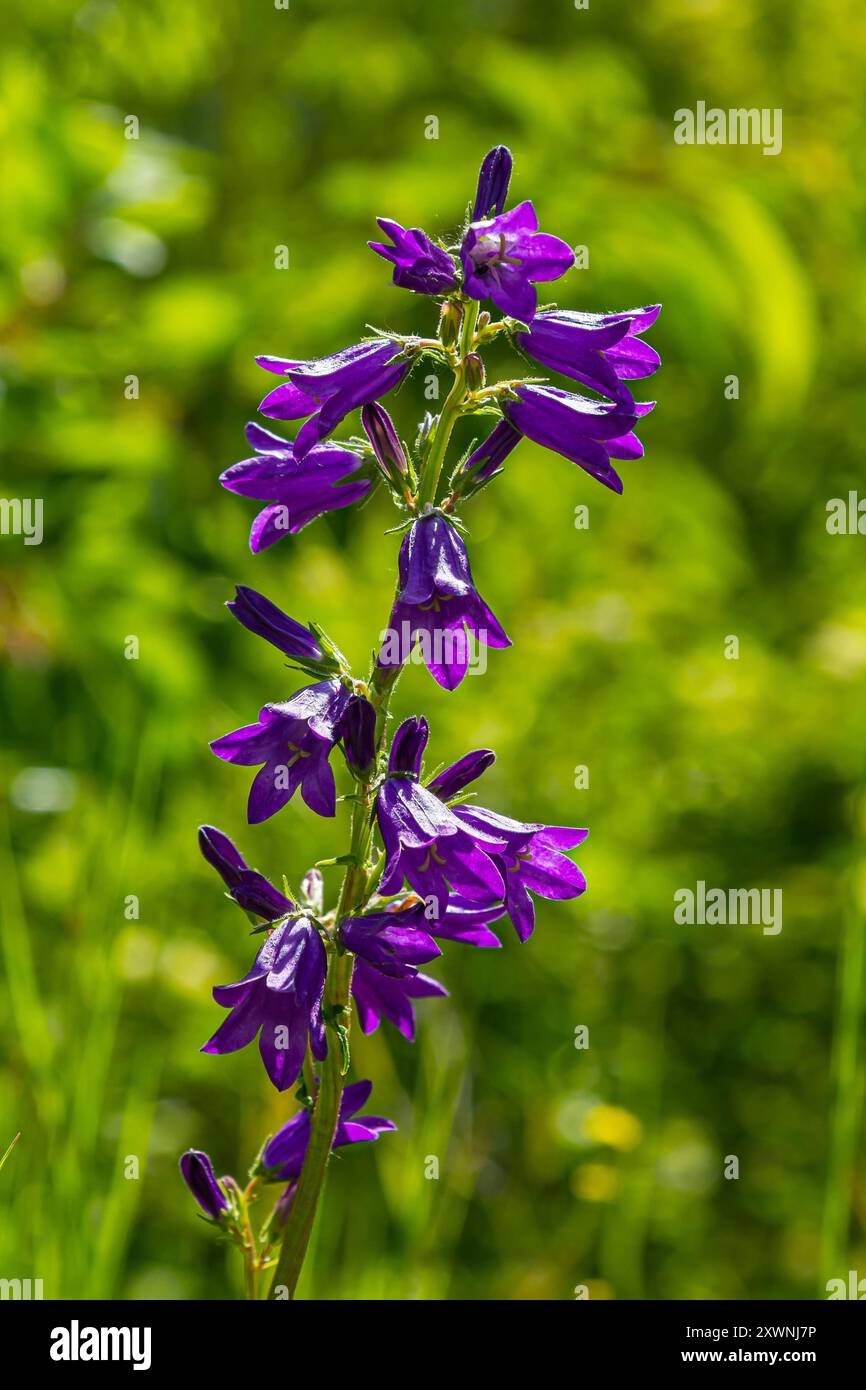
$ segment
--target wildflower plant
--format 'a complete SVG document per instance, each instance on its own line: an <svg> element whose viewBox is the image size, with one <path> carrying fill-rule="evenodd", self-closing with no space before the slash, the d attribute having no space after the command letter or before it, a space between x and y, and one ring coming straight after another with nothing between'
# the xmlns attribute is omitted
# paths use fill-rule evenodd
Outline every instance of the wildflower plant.
<svg viewBox="0 0 866 1390"><path fill-rule="evenodd" d="M368 1034L385 1020L412 1041L415 1000L444 996L444 986L423 971L453 942L487 949L502 944L491 925L508 917L522 943L534 932L536 898L573 899L585 892L585 878L570 857L588 831L517 820L477 804L470 790L496 758L491 749L472 750L430 778L423 765L430 731L423 715L407 719L391 734L388 709L397 680L416 643L434 680L453 691L467 674L472 640L495 649L511 645L507 633L473 582L461 513L466 504L497 477L524 436L567 458L617 493L623 488L614 464L643 454L634 427L653 405L634 401L632 384L656 371L660 359L643 337L658 315L658 306L600 315L537 305L537 284L561 279L575 259L566 242L541 231L529 200L507 210L512 154L501 145L486 155L459 242L451 245L382 217L372 250L393 265L393 284L439 304L438 335L426 339L382 331L320 360L259 356L259 366L281 379L259 406L269 420L302 422L293 442L254 423L245 430L254 455L227 468L220 480L226 489L266 504L251 524L250 548L257 553L333 509L350 507L380 486L399 512L398 583L385 636L364 676L354 674L336 644L317 625L303 626L262 594L241 585L227 606L239 623L281 651L310 682L210 745L217 757L255 770L249 793L248 820L252 826L277 814L298 791L313 814L334 817L337 797L333 764L342 756L351 785L351 839L347 851L307 871L297 895L250 867L230 838L211 825L199 829L200 849L264 939L246 976L213 989L214 999L227 1013L202 1051L225 1055L257 1042L267 1075L279 1092L293 1091L298 1109L263 1145L244 1188L231 1177L216 1178L208 1155L191 1150L181 1158L181 1173L203 1214L243 1253L248 1297L264 1292L261 1275L271 1274L270 1298L294 1298L332 1149L375 1140L396 1126L363 1110L373 1089L370 1080L349 1081L351 1015ZM438 417L424 416L413 449L401 440L382 402L423 360L451 370L453 382ZM483 350L499 338L509 340L518 355L518 376L487 383ZM483 437L446 468L454 424L463 416L479 416ZM279 1193L261 1230L253 1229L253 1206L270 1183ZM344 869L338 899L328 907L320 866ZM365 435L338 442L334 433L358 410ZM593 392L565 389L536 372L536 364Z"/></svg>

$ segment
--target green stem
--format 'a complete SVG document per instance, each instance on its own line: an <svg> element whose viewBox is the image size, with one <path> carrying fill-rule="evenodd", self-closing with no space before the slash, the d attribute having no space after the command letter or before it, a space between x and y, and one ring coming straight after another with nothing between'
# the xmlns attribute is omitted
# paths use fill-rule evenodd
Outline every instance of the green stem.
<svg viewBox="0 0 866 1390"><path fill-rule="evenodd" d="M253 1249L252 1253L245 1251L245 1272L246 1296L249 1301L255 1301L257 1297L255 1250Z"/></svg>
<svg viewBox="0 0 866 1390"><path fill-rule="evenodd" d="M465 360L472 347L480 305L477 300L469 300L465 305L459 345L459 358L454 374L454 382L441 411L429 449L418 494L418 509L422 511L425 505L434 503L442 467L454 425L459 417L466 395L466 375Z"/></svg>
<svg viewBox="0 0 866 1390"><path fill-rule="evenodd" d="M342 1086L340 1050L331 1039L327 1057L322 1064L320 1082L312 1120L309 1144L288 1221L283 1234L280 1253L269 1295L270 1299L288 1298L293 1299L311 1234L338 1117ZM334 967L337 959L335 955L330 958L325 996L329 1002L335 998L337 991Z"/></svg>
<svg viewBox="0 0 866 1390"><path fill-rule="evenodd" d="M333 1036L329 1039L328 1054L321 1066L321 1076L312 1116L310 1138L300 1178L282 1240L281 1248L269 1295L270 1299L293 1299L309 1243L329 1161L345 1080L342 1070L342 1051ZM353 805L351 836L352 863L346 868L335 916L336 923L364 904L368 895L368 859L371 834L371 783L359 784L359 798ZM350 1018L350 998L353 957L335 950L330 954L324 993L324 1005L332 1019L339 1019L348 1030ZM388 704L396 680L380 695L373 690L373 701L381 718L381 731L377 745L377 755L384 741Z"/></svg>
<svg viewBox="0 0 866 1390"><path fill-rule="evenodd" d="M258 1298L257 1279L258 1268L256 1242L249 1210L250 1199L254 1184L251 1183L242 1195L242 1202L244 1233L244 1244L243 1248L246 1296L248 1300L254 1301Z"/></svg>

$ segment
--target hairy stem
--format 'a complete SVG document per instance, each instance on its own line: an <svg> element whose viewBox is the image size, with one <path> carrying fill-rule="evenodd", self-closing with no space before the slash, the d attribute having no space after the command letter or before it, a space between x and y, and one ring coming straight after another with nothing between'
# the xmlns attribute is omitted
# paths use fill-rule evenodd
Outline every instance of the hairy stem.
<svg viewBox="0 0 866 1390"><path fill-rule="evenodd" d="M338 1119L344 1084L342 1051L332 1030L328 1040L328 1056L321 1065L321 1075L311 1122L310 1140L291 1210L283 1235L281 1248L269 1295L270 1299L293 1299L312 1232ZM336 911L336 922L363 906L368 894L368 861L371 833L371 783L360 783L352 814L351 847L352 862L346 868ZM334 950L329 957L323 1004L332 1020L349 1029L351 982L353 959L351 955ZM394 678L381 695L373 689L372 701L377 707L377 756L384 742L387 718L387 705L396 682Z"/></svg>
<svg viewBox="0 0 866 1390"><path fill-rule="evenodd" d="M434 503L444 460L454 425L459 415L466 396L466 377L465 358L471 350L480 306L477 300L469 300L465 305L459 345L459 359L455 369L454 382L441 411L430 446L418 494L419 511L427 504Z"/></svg>
<svg viewBox="0 0 866 1390"><path fill-rule="evenodd" d="M241 1196L242 1203L244 1238L243 1248L246 1298L252 1301L256 1300L258 1296L257 1279L258 1267L256 1242L251 1219L249 1205L255 1183L251 1183Z"/></svg>

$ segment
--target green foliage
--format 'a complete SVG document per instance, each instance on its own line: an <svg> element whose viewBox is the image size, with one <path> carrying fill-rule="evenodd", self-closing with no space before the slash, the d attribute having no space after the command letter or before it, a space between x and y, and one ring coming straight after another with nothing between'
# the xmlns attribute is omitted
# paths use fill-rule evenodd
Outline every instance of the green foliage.
<svg viewBox="0 0 866 1390"><path fill-rule="evenodd" d="M0 1152L22 1131L0 1177L0 1274L43 1278L46 1297L227 1297L241 1294L230 1253L196 1217L175 1165L191 1144L239 1176L294 1103L270 1090L254 1050L219 1059L197 1051L222 1015L209 990L246 969L256 944L196 850L195 826L214 821L276 882L346 850L347 811L321 822L296 802L265 826L244 826L247 774L212 758L206 743L295 689L295 677L221 607L236 581L253 585L298 618L315 617L360 669L387 614L399 542L384 495L253 558L246 540L255 505L221 491L215 476L245 452L241 428L267 387L254 353L313 355L356 341L366 322L431 333L433 307L390 286L387 267L364 247L378 213L443 233L460 223L483 152L501 140L515 151L514 195L534 198L544 228L590 248L590 266L555 287L563 305L604 310L660 300L658 410L641 426L648 458L624 466L625 496L617 499L563 460L523 443L494 485L464 510L476 580L515 643L450 696L413 665L397 690L395 714L428 713L431 764L481 745L498 749L482 799L508 814L592 827L579 856L590 890L578 903L540 905L536 937L522 948L506 926L501 953L451 947L435 969L452 997L422 1004L415 1048L391 1032L352 1037L352 1064L400 1132L334 1161L302 1293L328 1297L567 1299L584 1283L595 1297L808 1297L866 1261L862 1112L864 701L866 694L866 539L826 533L825 502L862 485L862 74L866 41L855 2L599 5L510 3L220 5L50 2L9 7L17 23L0 56L2 495L44 498L45 543L0 536L1 769L9 796L0 803ZM696 103L784 108L784 152L673 145L673 110ZM673 892L702 878L711 886L783 888L784 930L674 924ZM419 375L395 399L398 432L411 439L425 403ZM455 459L480 425L467 420L455 432ZM740 1179L724 1180L725 1155L739 1156ZM439 117L439 140L423 138L428 114ZM341 871L324 870L332 902Z"/></svg>

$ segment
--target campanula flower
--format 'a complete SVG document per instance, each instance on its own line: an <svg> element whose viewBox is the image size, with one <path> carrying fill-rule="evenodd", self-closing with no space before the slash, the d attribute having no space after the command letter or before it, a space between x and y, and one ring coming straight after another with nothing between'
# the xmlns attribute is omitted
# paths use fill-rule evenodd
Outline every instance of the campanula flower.
<svg viewBox="0 0 866 1390"><path fill-rule="evenodd" d="M296 909L287 896L275 888L265 876L250 868L231 839L214 826L199 826L198 837L200 850L204 857L220 874L229 890L229 895L245 910L256 914L268 921L275 921Z"/></svg>
<svg viewBox="0 0 866 1390"><path fill-rule="evenodd" d="M537 305L535 283L555 280L561 277L574 262L574 253L567 243L552 235L539 233L536 213L531 201L524 201L510 211L488 219L471 223L465 235L460 253L464 272L463 292L477 300L490 299L502 313L528 323L534 316Z"/></svg>
<svg viewBox="0 0 866 1390"><path fill-rule="evenodd" d="M321 1006L326 969L326 953L316 927L305 917L281 924L270 933L256 957L252 970L239 982L213 988L214 1000L232 1011L201 1050L211 1054L226 1054L243 1048L259 1034L259 1049L268 1075L277 1090L284 1091L296 1081L302 1067L308 1039L313 1055L321 1061L328 1055Z"/></svg>
<svg viewBox="0 0 866 1390"><path fill-rule="evenodd" d="M452 810L418 780L421 756L428 735L426 719L407 719L396 733L397 754L392 751L388 774L376 797L376 815L387 858L378 891L383 897L399 892L405 878L422 898L434 900L442 916L452 892L474 903L492 904L503 899L505 884L494 857L507 844L502 838L481 828L468 831Z"/></svg>
<svg viewBox="0 0 866 1390"><path fill-rule="evenodd" d="M394 264L393 282L395 286L430 295L444 294L457 287L457 278L451 257L440 247L434 244L420 228L406 230L395 221L380 217L376 220L382 232L391 239L393 246L371 241L367 245L376 253Z"/></svg>
<svg viewBox="0 0 866 1390"><path fill-rule="evenodd" d="M660 355L639 336L650 328L658 316L661 306L656 305L617 313L599 314L556 309L543 311L534 317L529 333L518 333L516 340L523 350L540 363L586 385L611 399L616 399L622 391L622 383L645 378L653 374L660 365Z"/></svg>
<svg viewBox="0 0 866 1390"><path fill-rule="evenodd" d="M438 905L435 901L423 902L412 892L394 900L389 906L389 911L403 914L420 905L423 911L419 918L428 934L440 940L466 944L481 948L500 948L501 941L489 928L490 924L503 916L506 910L503 901L480 905L453 894L449 896L447 908L441 917L438 912Z"/></svg>
<svg viewBox="0 0 866 1390"><path fill-rule="evenodd" d="M246 586L237 585L235 598L226 603L226 607L241 624L276 647L293 660L306 667L323 671L335 671L340 668L338 661L323 649L319 639L311 630L290 617L260 593Z"/></svg>
<svg viewBox="0 0 866 1390"><path fill-rule="evenodd" d="M339 680L327 680L304 688L286 702L264 705L255 724L244 726L213 741L210 748L221 760L244 766L262 765L253 781L248 801L248 820L252 824L266 820L287 804L299 786L304 801L317 814L328 817L335 815L336 797L334 777L328 759L342 732L342 720L351 693Z"/></svg>
<svg viewBox="0 0 866 1390"><path fill-rule="evenodd" d="M465 544L456 529L440 513L431 513L416 520L402 541L399 558L399 590L391 613L388 631L378 658L380 666L402 665L409 655L417 637L424 662L436 681L447 690L454 690L464 678L469 664L469 635L495 649L510 646L510 640L474 586Z"/></svg>
<svg viewBox="0 0 866 1390"><path fill-rule="evenodd" d="M523 434L537 443L569 459L613 491L621 494L623 485L610 460L631 460L643 456L643 447L632 430L638 419L650 411L654 403L635 403L628 394L611 403L544 385L521 385L516 388L517 400L507 400L503 407L506 417Z"/></svg>
<svg viewBox="0 0 866 1390"><path fill-rule="evenodd" d="M352 989L359 1025L365 1034L374 1033L383 1016L398 1029L409 1042L414 1041L415 1027L415 1015L412 1001L420 998L447 997L448 991L432 978L420 973L412 977L398 979L386 975L359 957L355 962L352 978Z"/></svg>
<svg viewBox="0 0 866 1390"><path fill-rule="evenodd" d="M212 1220L218 1222L230 1211L230 1204L224 1191L214 1174L212 1163L208 1155L202 1151L190 1150L183 1154L179 1162L181 1174L186 1185L201 1209Z"/></svg>
<svg viewBox="0 0 866 1390"><path fill-rule="evenodd" d="M455 817L473 833L499 837L505 846L494 858L502 874L506 889L506 908L520 940L524 943L534 931L534 905L529 892L548 899L563 900L578 897L586 890L586 881L578 866L565 856L565 851L575 848L587 838L588 830L519 822L471 803L454 808Z"/></svg>
<svg viewBox="0 0 866 1390"><path fill-rule="evenodd" d="M294 1182L300 1175L309 1142L311 1126L309 1109L304 1108L268 1140L262 1152L261 1162L270 1180ZM355 1143L375 1141L382 1132L396 1131L397 1126L391 1121L377 1115L357 1115L370 1098L373 1083L367 1079L346 1085L341 1098L338 1122L331 1146L332 1150Z"/></svg>
<svg viewBox="0 0 866 1390"><path fill-rule="evenodd" d="M506 910L503 902L481 905L452 894L448 898L447 910L442 918L428 921L427 928L431 935L440 940L457 942L480 948L501 948L501 942L489 925L503 916Z"/></svg>
<svg viewBox="0 0 866 1390"><path fill-rule="evenodd" d="M356 454L336 445L323 444L310 450L303 459L296 456L292 444L254 423L249 423L245 431L248 441L257 452L256 456L231 465L220 476L221 485L233 493L269 503L254 519L250 535L250 548L256 554L289 534L295 534L326 512L347 507L364 497L373 485L372 469Z"/></svg>
<svg viewBox="0 0 866 1390"><path fill-rule="evenodd" d="M384 974L397 978L408 978L418 974L418 965L426 963L442 953L426 928L424 903L417 900L407 906L402 904L344 919L339 928L340 938L344 947L364 959Z"/></svg>
<svg viewBox="0 0 866 1390"><path fill-rule="evenodd" d="M386 394L401 382L411 364L400 344L389 339L376 338L347 348L331 356L302 363L268 356L255 359L267 370L288 377L289 381L269 392L260 405L261 414L276 419L294 419L308 417L294 441L294 457L302 460L313 447L325 440L350 412Z"/></svg>

